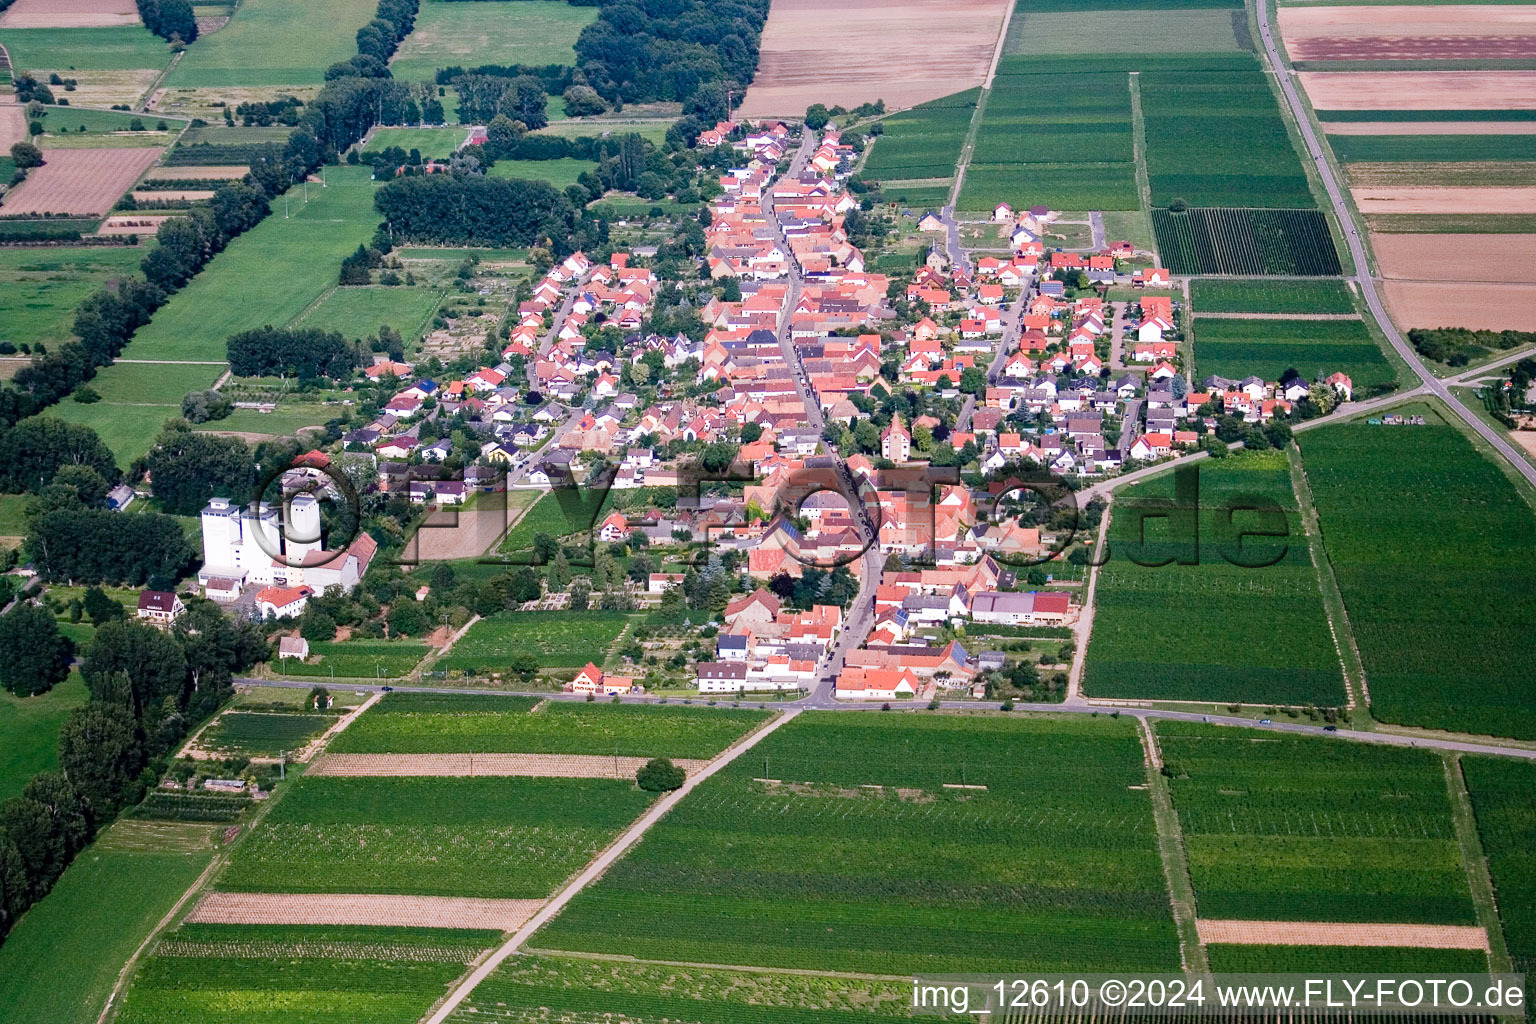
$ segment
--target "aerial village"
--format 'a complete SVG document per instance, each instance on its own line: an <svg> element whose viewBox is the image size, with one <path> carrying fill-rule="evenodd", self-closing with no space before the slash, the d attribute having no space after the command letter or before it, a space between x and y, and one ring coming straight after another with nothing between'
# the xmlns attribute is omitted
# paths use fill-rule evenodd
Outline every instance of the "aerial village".
<svg viewBox="0 0 1536 1024"><path fill-rule="evenodd" d="M846 186L858 155L831 125L819 138L775 121L718 124L697 142L738 156L701 218L707 253L697 261L702 337L650 332L658 296L671 285L651 269L656 249L639 245L598 262L577 251L549 268L515 309L498 362L456 379L437 380L385 355L362 373L400 386L371 423L344 434L334 455L371 464L374 487L434 509L453 509L488 491L590 487L643 496L673 488L678 500L662 508L622 500L591 526L592 543L620 544L640 533L660 550L684 545L734 572L712 656L690 664L701 694L832 689L838 699L883 701L987 694L985 679L1007 663L980 625L1074 638L1083 599L1083 572L1063 572L1070 543L1075 567L1085 564L1093 527L1074 536L1014 482L1048 472L1079 487L1213 443L1218 417L1263 426L1324 386L1334 402L1351 398L1351 380L1190 379L1177 299L1138 292L1168 287L1167 269L1127 266L1136 252L1129 241L1075 253L1046 245L1053 210L998 204L987 227L1010 254L973 257L943 211L904 211L930 244L925 259L895 276L871 271L848 226L880 216ZM292 617L325 585L355 588L373 552L351 549L322 569L305 569L306 548L272 563L242 548L239 517L217 501L203 512L205 594L223 601L252 600L263 617ZM634 602L655 604L682 590L688 573L668 570L627 582ZM637 684L589 665L569 686L591 693L629 693ZM445 414L468 424L476 450L455 452L453 438L424 427ZM294 473L323 469L332 456L317 450ZM1132 289L1135 301L1106 302L1106 284ZM564 595L549 594L536 607L557 607Z"/></svg>

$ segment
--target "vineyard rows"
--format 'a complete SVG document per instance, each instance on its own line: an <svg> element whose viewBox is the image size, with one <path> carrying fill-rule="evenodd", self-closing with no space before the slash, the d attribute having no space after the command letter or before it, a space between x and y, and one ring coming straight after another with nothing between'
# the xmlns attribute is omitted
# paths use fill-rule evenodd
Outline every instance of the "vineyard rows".
<svg viewBox="0 0 1536 1024"><path fill-rule="evenodd" d="M1173 274L1337 276L1342 271L1325 216L1316 210L1226 208L1192 208L1182 213L1154 208L1152 218L1160 255Z"/></svg>

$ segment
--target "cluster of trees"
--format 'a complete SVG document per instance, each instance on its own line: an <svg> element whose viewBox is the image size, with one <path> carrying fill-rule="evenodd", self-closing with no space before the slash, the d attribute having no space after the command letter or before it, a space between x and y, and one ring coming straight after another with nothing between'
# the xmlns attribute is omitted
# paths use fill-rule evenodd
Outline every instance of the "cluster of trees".
<svg viewBox="0 0 1536 1024"><path fill-rule="evenodd" d="M225 437L193 431L178 422L162 433L146 456L146 467L153 479L155 496L167 511L181 515L196 515L214 495L234 496L237 500L252 492L255 485L255 461L248 445L238 437Z"/></svg>
<svg viewBox="0 0 1536 1024"><path fill-rule="evenodd" d="M807 610L816 605L835 605L846 608L857 594L858 584L846 566L839 566L828 571L806 566L798 579L786 573L778 573L768 581L768 588L792 608Z"/></svg>
<svg viewBox="0 0 1536 1024"><path fill-rule="evenodd" d="M768 0L621 0L603 4L597 19L583 29L576 44L578 69L589 85L605 98L626 103L660 100L687 102L705 86L741 89L752 80L758 63L760 36L769 8Z"/></svg>
<svg viewBox="0 0 1536 1024"><path fill-rule="evenodd" d="M577 220L572 202L546 182L447 174L395 179L375 192L375 204L394 240L436 244L505 247L543 245L561 259L574 249Z"/></svg>
<svg viewBox="0 0 1536 1024"><path fill-rule="evenodd" d="M169 588L191 563L196 555L175 516L149 512L128 516L106 509L82 507L50 509L33 518L23 549L45 580L122 584L163 589Z"/></svg>
<svg viewBox="0 0 1536 1024"><path fill-rule="evenodd" d="M459 121L466 124L486 124L499 114L523 124L526 130L538 130L549 124L545 86L540 79L530 75L520 75L510 78L493 75L469 73L452 80L459 94Z"/></svg>
<svg viewBox="0 0 1536 1024"><path fill-rule="evenodd" d="M41 493L48 485L59 482L57 476L75 470L89 470L104 483L116 481L118 474L114 456L93 429L82 425L72 424L50 417L36 417L20 422L0 436L0 491L12 493Z"/></svg>
<svg viewBox="0 0 1536 1024"><path fill-rule="evenodd" d="M1515 330L1475 330L1463 328L1442 328L1438 329L1411 329L1407 336L1421 356L1452 366L1461 366L1495 352L1536 343L1536 332Z"/></svg>
<svg viewBox="0 0 1536 1024"><path fill-rule="evenodd" d="M198 37L198 30L192 6L187 0L137 0L137 9L144 26L154 34L172 42L191 43Z"/></svg>
<svg viewBox="0 0 1536 1024"><path fill-rule="evenodd" d="M183 418L195 424L227 418L233 412L233 403L231 399L216 389L191 391L182 398L181 409Z"/></svg>
<svg viewBox="0 0 1536 1024"><path fill-rule="evenodd" d="M302 380L319 377L342 378L369 358L365 345L347 341L339 332L310 328L280 328L265 326L231 335L227 342L227 357L233 373L238 376L295 376ZM426 181L432 179L410 179L414 181Z"/></svg>

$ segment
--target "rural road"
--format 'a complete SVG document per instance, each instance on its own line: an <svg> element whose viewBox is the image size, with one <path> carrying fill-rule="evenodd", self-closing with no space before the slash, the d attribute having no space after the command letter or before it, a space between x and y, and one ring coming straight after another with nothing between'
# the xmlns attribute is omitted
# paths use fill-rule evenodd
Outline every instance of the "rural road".
<svg viewBox="0 0 1536 1024"><path fill-rule="evenodd" d="M1451 391L1448 385L1429 370L1396 328L1384 307L1371 273L1363 242L1332 167L1325 158L1321 145L1300 97L1291 71L1284 63L1272 35L1268 14L1269 0L1256 0L1257 20L1266 55L1288 105L1292 112L1345 236L1355 269L1353 278L1374 318L1396 351L1422 381L1422 387L1446 404L1469 426L1505 458L1532 486L1536 486L1536 467L1524 459L1510 442L1467 408Z"/></svg>
<svg viewBox="0 0 1536 1024"><path fill-rule="evenodd" d="M545 924L556 916L585 887L600 878L605 871L643 837L644 833L663 817L694 788L799 714L799 709L791 708L718 756L701 771L689 777L681 787L670 792L659 800L589 864L583 871L450 992L446 998L425 1020L424 1024L442 1024L502 962L515 953Z"/></svg>

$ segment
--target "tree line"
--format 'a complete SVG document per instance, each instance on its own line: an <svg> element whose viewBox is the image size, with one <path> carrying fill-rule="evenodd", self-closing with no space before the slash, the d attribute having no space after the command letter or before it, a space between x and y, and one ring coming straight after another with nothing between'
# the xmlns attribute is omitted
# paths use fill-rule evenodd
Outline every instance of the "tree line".
<svg viewBox="0 0 1536 1024"><path fill-rule="evenodd" d="M318 377L343 378L369 358L368 348L360 342L349 342L338 332L305 327L279 328L270 325L232 335L227 342L227 356L232 372L237 376L294 376L304 381Z"/></svg>
<svg viewBox="0 0 1536 1024"><path fill-rule="evenodd" d="M488 178L481 175L436 175L399 178L376 190L375 207L384 217L385 228L394 241L499 247L548 245L562 257L571 250L577 219L573 203L547 182Z"/></svg>
<svg viewBox="0 0 1536 1024"><path fill-rule="evenodd" d="M156 35L173 42L191 43L198 38L198 29L192 6L187 0L137 0L137 9L142 22L147 29Z"/></svg>

